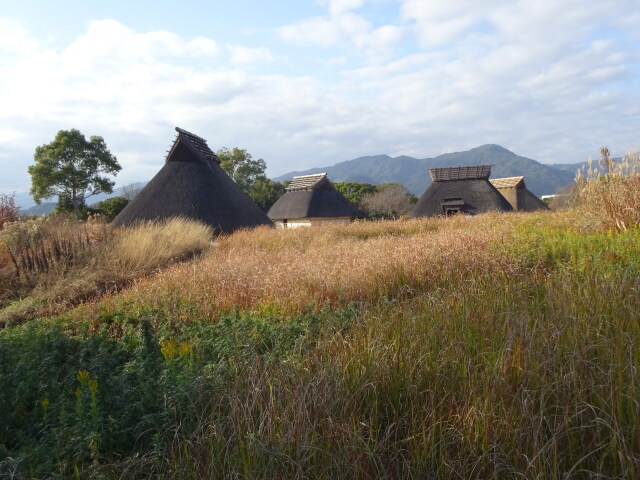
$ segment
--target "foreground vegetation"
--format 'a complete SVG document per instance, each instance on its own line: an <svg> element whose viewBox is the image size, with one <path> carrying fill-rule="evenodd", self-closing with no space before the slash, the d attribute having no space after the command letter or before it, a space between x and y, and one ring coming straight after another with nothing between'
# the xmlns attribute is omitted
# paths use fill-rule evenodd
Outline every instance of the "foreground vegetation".
<svg viewBox="0 0 640 480"><path fill-rule="evenodd" d="M187 262L173 263L157 272L138 266L144 274L122 291L104 290L95 301L65 304L63 313L45 318L13 317L0 333L0 475L22 477L141 478L155 475L170 478L631 478L640 476L640 323L640 228L576 208L555 212L368 223L289 231L261 229L226 236ZM51 307L64 296L40 299ZM594 196L595 188L581 193Z"/></svg>
<svg viewBox="0 0 640 480"><path fill-rule="evenodd" d="M212 232L208 227L181 219L173 219L166 222L142 224L136 229L117 231L100 221L81 223L72 220L66 215L8 223L0 233L0 263L3 267L0 271L0 307L7 307L0 311L0 326L8 322L19 322L34 314L45 315L56 313L80 302L103 295L108 292L116 292L133 281L175 262L193 257L210 246Z"/></svg>

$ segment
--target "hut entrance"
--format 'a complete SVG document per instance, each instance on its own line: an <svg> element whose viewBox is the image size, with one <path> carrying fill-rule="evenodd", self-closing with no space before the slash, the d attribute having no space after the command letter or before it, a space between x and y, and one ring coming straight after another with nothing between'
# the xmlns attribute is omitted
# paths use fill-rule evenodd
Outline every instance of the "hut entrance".
<svg viewBox="0 0 640 480"><path fill-rule="evenodd" d="M458 208L448 208L446 209L445 210L445 216L447 216L447 217L455 215L461 212L462 211Z"/></svg>
<svg viewBox="0 0 640 480"><path fill-rule="evenodd" d="M445 216L451 216L462 212L465 203L462 198L458 197L459 198L445 198L441 204L442 210Z"/></svg>

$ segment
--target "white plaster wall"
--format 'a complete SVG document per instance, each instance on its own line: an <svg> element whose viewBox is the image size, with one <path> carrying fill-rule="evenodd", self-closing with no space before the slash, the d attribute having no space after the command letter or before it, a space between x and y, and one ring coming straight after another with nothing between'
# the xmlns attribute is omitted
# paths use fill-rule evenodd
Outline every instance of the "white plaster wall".
<svg viewBox="0 0 640 480"><path fill-rule="evenodd" d="M308 227L316 225L329 224L333 224L337 223L342 224L347 224L351 221L350 217L344 217L334 218L328 217L330 218L310 218L289 220L285 223L279 220L275 222L277 228L291 228Z"/></svg>

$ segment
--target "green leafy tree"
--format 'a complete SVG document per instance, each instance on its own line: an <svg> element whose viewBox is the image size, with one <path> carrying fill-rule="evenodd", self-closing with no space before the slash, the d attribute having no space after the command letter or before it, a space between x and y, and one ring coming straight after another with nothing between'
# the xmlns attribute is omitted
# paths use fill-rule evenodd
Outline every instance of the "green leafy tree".
<svg viewBox="0 0 640 480"><path fill-rule="evenodd" d="M102 215L107 220L105 221L110 222L129 204L129 200L123 196L116 196L94 204L90 208L91 212Z"/></svg>
<svg viewBox="0 0 640 480"><path fill-rule="evenodd" d="M102 137L98 136L91 136L88 142L84 135L77 129L59 131L51 143L37 147L34 156L35 164L28 167L28 171L32 178L31 194L38 205L42 200L56 196L71 203L77 219L81 217L82 207L86 205L86 199L93 195L101 193L112 193L115 182L103 175L115 175L122 169L116 158L108 149Z"/></svg>
<svg viewBox="0 0 640 480"><path fill-rule="evenodd" d="M249 193L249 195L260 208L266 213L271 207L285 192L285 188L283 184L272 180L265 177L266 178L259 178L254 184Z"/></svg>
<svg viewBox="0 0 640 480"><path fill-rule="evenodd" d="M220 166L225 170L234 181L245 193L250 191L253 186L259 178L265 178L266 162L262 159L253 159L252 155L245 150L235 147L231 150L224 148L220 149L216 154L221 160Z"/></svg>
<svg viewBox="0 0 640 480"><path fill-rule="evenodd" d="M367 183L351 182L339 182L334 184L335 188L341 193L349 200L355 205L358 206L361 200L363 195L374 192L376 187L372 185Z"/></svg>
<svg viewBox="0 0 640 480"><path fill-rule="evenodd" d="M89 209L85 203L83 202L79 205L77 211L70 197L66 194L58 195L58 199L57 203L53 209L52 213L56 215L63 214L75 214L77 219L86 219L89 213Z"/></svg>
<svg viewBox="0 0 640 480"><path fill-rule="evenodd" d="M234 181L265 213L284 192L284 185L267 178L265 174L266 168L266 162L262 159L253 159L252 155L245 150L236 147L231 150L223 148L216 152L221 161L220 165Z"/></svg>

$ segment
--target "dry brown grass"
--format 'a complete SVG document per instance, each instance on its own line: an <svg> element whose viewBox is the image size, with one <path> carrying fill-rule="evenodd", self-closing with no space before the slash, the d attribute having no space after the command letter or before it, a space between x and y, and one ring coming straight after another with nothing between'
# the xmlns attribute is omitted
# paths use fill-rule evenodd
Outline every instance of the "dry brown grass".
<svg viewBox="0 0 640 480"><path fill-rule="evenodd" d="M576 190L577 201L583 206L583 214L585 219L600 228L611 229L619 231L626 230L640 224L640 152L630 152L622 157L619 161L609 158L607 164L603 165L603 161L596 164L590 160L588 169L579 173L577 177L578 184Z"/></svg>
<svg viewBox="0 0 640 480"><path fill-rule="evenodd" d="M79 261L85 251L104 241L110 234L108 227L102 223L85 222L81 223L64 216L54 216L47 219L41 218L25 220L7 223L0 232L0 309L17 299L27 297L40 284L43 279L50 278L59 280L65 277L66 272L73 263ZM20 302L9 310L22 312L18 316L34 311L32 299L26 302ZM0 321L7 316L5 311L0 317Z"/></svg>
<svg viewBox="0 0 640 480"><path fill-rule="evenodd" d="M66 273L58 271L42 278L35 292L36 297L51 299L63 306L68 302L76 302L92 296L98 296L105 292L116 291L134 279L152 274L169 264L185 260L207 249L211 243L212 233L210 228L202 223L180 218L174 218L167 221L142 223L134 228L112 232L113 236L96 248L86 252L85 257L70 268Z"/></svg>
<svg viewBox="0 0 640 480"><path fill-rule="evenodd" d="M59 313L70 306L91 298L97 298L106 292L115 292L137 278L149 275L170 264L188 259L210 247L212 236L211 229L206 225L186 219L175 218L166 221L145 223L129 229L114 230L106 225L95 227L85 223L63 226L67 237L59 227L56 231L56 243L61 244L78 236L89 238L92 231L99 227L101 232L98 238L74 244L71 254L57 257L49 262L46 269L32 270L26 279L27 285L22 285L22 293L30 295L31 301L11 306L0 313L0 321L18 321L33 314ZM39 254L43 258L51 257L46 241ZM29 248L29 255L34 255Z"/></svg>
<svg viewBox="0 0 640 480"><path fill-rule="evenodd" d="M99 383L120 392L123 378L145 399L156 396L172 423L163 434L170 446L130 457L116 467L139 477L201 478L638 478L640 459L638 446L640 350L638 228L614 234L586 229L578 209L554 212L491 214L472 217L367 223L294 230L258 229L225 236L193 262L171 265L92 305L86 305L59 320L75 335L102 331L91 338L129 347L142 362L125 361L111 383L102 372ZM140 327L146 347L142 356L131 331ZM111 424L106 397L99 396L106 426ZM112 359L107 348L98 355L111 370ZM183 343L190 352L179 360L175 349ZM113 257L111 264L136 265ZM158 383L146 383L156 371ZM141 241L133 241L132 256Z"/></svg>
<svg viewBox="0 0 640 480"><path fill-rule="evenodd" d="M511 214L489 214L472 218L440 219L421 219L391 222L358 222L345 226L324 226L319 228L286 230L264 228L250 231L241 231L223 238L199 261L172 267L149 279L140 281L119 296L104 299L101 307L110 310L122 306L164 309L187 304L197 308L201 315L214 319L222 312L236 309L252 311L272 309L292 315L310 309L344 306L351 302L375 302L381 297L402 298L460 283L473 272L507 269L505 258L497 254L492 244L509 235L515 222L533 218Z"/></svg>
<svg viewBox="0 0 640 480"><path fill-rule="evenodd" d="M159 222L149 222L138 225L134 228L121 231L115 238L113 245L105 252L106 258L104 263L116 266L124 273L129 270L140 271L147 271L191 255L195 252L202 252L210 246L212 238L212 230L205 224L182 218L174 218L167 221Z"/></svg>
<svg viewBox="0 0 640 480"><path fill-rule="evenodd" d="M79 255L92 246L102 242L110 236L110 228L103 222L79 222L68 215L56 215L51 217L31 219L7 224L0 234L0 241L15 270L15 275L31 286L35 285L41 275L56 267L67 266Z"/></svg>

